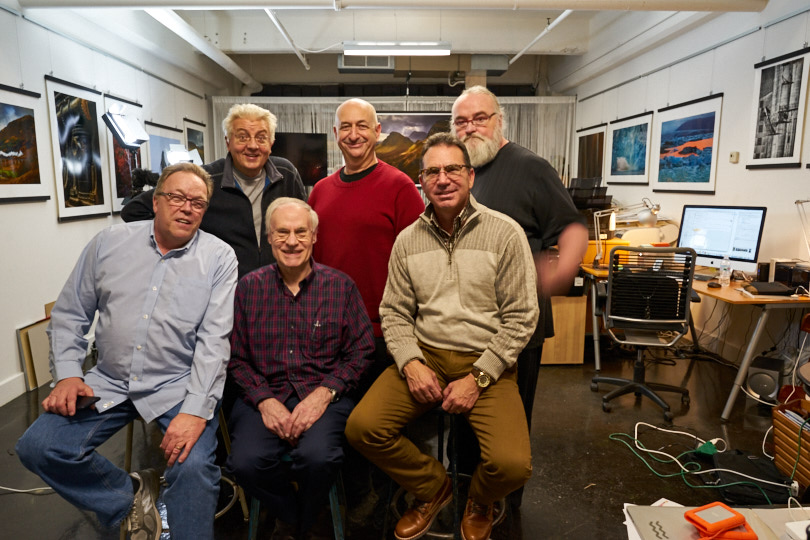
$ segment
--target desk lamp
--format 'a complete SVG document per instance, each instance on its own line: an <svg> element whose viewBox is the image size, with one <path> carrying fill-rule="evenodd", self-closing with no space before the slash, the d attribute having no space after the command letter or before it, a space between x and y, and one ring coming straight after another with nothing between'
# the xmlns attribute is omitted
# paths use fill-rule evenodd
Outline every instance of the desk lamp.
<svg viewBox="0 0 810 540"><path fill-rule="evenodd" d="M641 202L633 205L615 207L594 212L594 225L596 245L596 255L593 262L594 268L599 268L605 251L602 249L600 218L610 214L608 229L610 231L616 231L616 221L637 221L643 226L650 227L655 225L657 221L657 215L660 210L660 205L652 203L646 196Z"/></svg>

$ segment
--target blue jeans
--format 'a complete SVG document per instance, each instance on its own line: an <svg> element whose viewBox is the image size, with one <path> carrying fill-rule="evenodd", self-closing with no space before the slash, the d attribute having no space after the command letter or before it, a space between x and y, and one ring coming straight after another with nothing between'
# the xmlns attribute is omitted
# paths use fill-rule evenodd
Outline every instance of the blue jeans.
<svg viewBox="0 0 810 540"><path fill-rule="evenodd" d="M97 447L138 416L136 409L129 400L103 413L90 409L77 411L74 417L64 417L58 414L44 413L30 426L17 443L16 450L24 466L39 476L61 496L75 506L95 512L103 526L112 527L121 523L130 511L134 500L133 485L129 474L95 451ZM172 540L199 539L214 539L213 524L219 490L220 468L214 464L214 455L217 444L216 432L219 418L215 415L208 423L183 464L177 463L164 471L164 477L168 484L164 496ZM157 418L158 425L164 433L171 421L180 411L181 403Z"/></svg>

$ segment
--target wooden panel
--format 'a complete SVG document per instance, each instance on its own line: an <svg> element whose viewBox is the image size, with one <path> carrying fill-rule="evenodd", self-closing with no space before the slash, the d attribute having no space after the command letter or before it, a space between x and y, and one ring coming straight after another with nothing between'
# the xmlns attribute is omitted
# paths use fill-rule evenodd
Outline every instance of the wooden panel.
<svg viewBox="0 0 810 540"><path fill-rule="evenodd" d="M545 340L541 364L583 364L586 324L588 320L586 315L587 295L574 297L552 297L551 301L554 321L555 337Z"/></svg>

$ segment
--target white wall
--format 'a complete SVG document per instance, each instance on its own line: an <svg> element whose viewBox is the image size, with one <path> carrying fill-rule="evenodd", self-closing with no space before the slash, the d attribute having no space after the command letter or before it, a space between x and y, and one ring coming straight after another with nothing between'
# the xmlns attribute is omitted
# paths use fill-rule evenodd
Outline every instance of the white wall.
<svg viewBox="0 0 810 540"><path fill-rule="evenodd" d="M184 116L204 122L208 142L220 133L210 125L210 105L205 97L197 97L167 82L182 87L199 96L209 95L223 88L232 94L239 88L218 68L207 66L207 77L193 76L158 58L121 44L115 49L113 39L104 35L105 44L110 48L102 52L56 34L11 12L0 9L0 83L15 88L21 88L42 94L34 103L41 180L50 197L48 201L0 204L0 331L0 405L25 392L22 366L16 341L15 329L43 318L45 304L56 298L80 251L97 231L120 220L112 216L66 222L58 222L54 172L54 151L52 147L44 75L50 75L142 104L144 119L183 129ZM96 35L88 35L87 39L102 38L100 29Z"/></svg>
<svg viewBox="0 0 810 540"><path fill-rule="evenodd" d="M703 17L698 28L689 28L690 14L675 14L665 19L659 14L634 13L633 28L624 27L626 20L619 20L602 28L584 57L556 59L550 65L551 88L578 95L576 129L587 127L718 93L724 93L717 153L718 157L715 194L655 192L647 185L610 185L607 192L626 205L638 202L645 196L660 204L663 216L679 220L683 204L763 205L768 208L759 261L766 261L773 257L795 257L809 260L794 200L810 198L810 170L804 167L810 160L810 134L805 132L801 153L803 166L799 169L746 170L745 166L751 151L754 83L754 64L805 48L810 40L810 13L805 0L771 0L763 13L740 13ZM714 306L714 301L704 301L695 318L701 323L712 313L706 329L711 330L719 323L716 335L728 337L726 344L715 342L717 348L724 346L727 358L734 359L752 330L752 308L729 308L725 305ZM654 44L650 38L660 25L679 20L687 24L679 36L664 43ZM785 312L769 323L769 337L779 343L788 320ZM740 163L729 163L728 155L733 151L740 152ZM571 80L577 80L577 86L569 88ZM805 73L804 92L809 87ZM604 72L604 65L611 65L611 70ZM795 334L798 330L792 325L789 329ZM804 127L809 128L805 113Z"/></svg>

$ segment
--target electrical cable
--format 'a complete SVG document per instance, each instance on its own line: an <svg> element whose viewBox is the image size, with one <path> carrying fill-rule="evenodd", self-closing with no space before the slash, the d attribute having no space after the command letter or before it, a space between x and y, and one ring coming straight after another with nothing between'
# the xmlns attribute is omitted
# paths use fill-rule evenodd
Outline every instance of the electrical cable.
<svg viewBox="0 0 810 540"><path fill-rule="evenodd" d="M17 489L4 486L0 486L0 490L9 491L15 493L30 493L36 495L45 495L54 493L53 488L49 487L43 487L27 489Z"/></svg>

